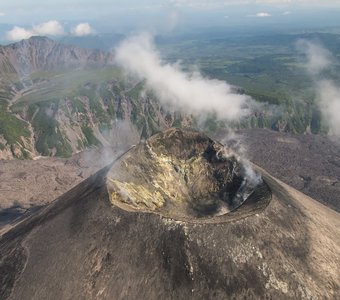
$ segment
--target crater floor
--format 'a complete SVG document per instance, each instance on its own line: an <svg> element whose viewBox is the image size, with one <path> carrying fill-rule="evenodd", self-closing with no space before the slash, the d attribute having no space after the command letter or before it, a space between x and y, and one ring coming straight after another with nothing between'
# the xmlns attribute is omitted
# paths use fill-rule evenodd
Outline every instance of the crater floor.
<svg viewBox="0 0 340 300"><path fill-rule="evenodd" d="M229 217L230 213L238 210L245 204L250 202L258 208L266 205L270 199L270 191L265 182L261 181L254 186L245 176L244 166L233 155L226 155L224 146L205 135L196 131L172 128L164 132L158 133L144 142L137 145L114 163L107 176L107 186L112 203L124 209L156 213L179 220L206 221L218 219L220 221Z"/></svg>

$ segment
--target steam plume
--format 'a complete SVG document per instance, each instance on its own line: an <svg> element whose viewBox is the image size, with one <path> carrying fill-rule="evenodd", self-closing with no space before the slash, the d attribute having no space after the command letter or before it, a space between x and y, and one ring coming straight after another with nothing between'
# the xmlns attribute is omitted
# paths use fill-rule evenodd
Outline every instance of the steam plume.
<svg viewBox="0 0 340 300"><path fill-rule="evenodd" d="M241 163L243 169L244 183L247 183L249 186L254 187L261 183L262 181L261 175L254 171L251 162L247 158L247 151L244 145L243 141L243 137L236 133L231 129L229 129L227 134L221 142L224 146L225 144L222 155L227 158L232 157L236 158L237 161Z"/></svg>
<svg viewBox="0 0 340 300"><path fill-rule="evenodd" d="M337 135L335 136L340 137L340 90L332 81L328 80L323 80L318 83L318 89L320 102L319 105L327 121L330 128L332 134Z"/></svg>
<svg viewBox="0 0 340 300"><path fill-rule="evenodd" d="M124 41L116 50L116 61L127 71L145 80L147 88L153 90L162 104L174 106L176 109L180 109L187 113L192 113L198 116L207 116L208 113L213 113L221 120L238 120L248 114L252 108L259 105L249 96L237 94L232 91L232 87L223 81L209 79L204 77L198 72L186 73L181 69L179 64L171 64L163 62L153 43L150 35L146 34L142 34L130 38ZM228 144L223 154L225 157L234 156L243 164L245 180L251 185L257 185L261 180L260 176L254 172L249 161L245 157L245 153L244 148L240 146L240 140L238 136L229 137L225 141L233 142L236 147L231 147Z"/></svg>
<svg viewBox="0 0 340 300"><path fill-rule="evenodd" d="M330 133L340 137L340 90L332 80L328 79L320 79L322 76L322 72L330 68L336 61L329 51L322 46L305 40L301 40L297 43L299 48L305 56L306 60L306 66L309 73L315 81L316 85L318 100L318 105L321 110L326 121L330 129Z"/></svg>
<svg viewBox="0 0 340 300"><path fill-rule="evenodd" d="M331 53L326 49L320 45L311 42L306 40L299 40L297 43L298 49L301 52L305 55L306 59L306 64L307 70L311 75L315 76L321 74L319 73L326 69L331 66L332 57Z"/></svg>
<svg viewBox="0 0 340 300"><path fill-rule="evenodd" d="M182 71L179 64L172 64L164 63L156 49L149 34L142 34L130 38L124 41L116 50L116 60L124 69L145 80L147 88L153 90L162 104L170 105L189 113L199 114L212 112L216 114L219 119L233 120L237 119L247 114L249 105L252 101L250 97L233 93L231 86L222 81L205 78L198 72L186 73Z"/></svg>

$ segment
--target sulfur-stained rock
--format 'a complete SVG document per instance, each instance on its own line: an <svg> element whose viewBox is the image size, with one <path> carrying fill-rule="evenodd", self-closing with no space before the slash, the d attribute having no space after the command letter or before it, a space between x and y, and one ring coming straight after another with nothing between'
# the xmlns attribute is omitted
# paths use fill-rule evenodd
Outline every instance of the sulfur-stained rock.
<svg viewBox="0 0 340 300"><path fill-rule="evenodd" d="M184 130L173 128L154 135L143 143L136 146L115 162L108 174L107 181L108 188L112 203L124 209L153 212L181 220L211 221L214 217L223 216L241 206L249 197L253 197L261 190L267 190L267 197L258 198L258 201L265 205L270 198L270 192L267 185L260 181L254 186L245 178L244 166L233 156L226 157L223 145L212 140L208 136L193 130Z"/></svg>

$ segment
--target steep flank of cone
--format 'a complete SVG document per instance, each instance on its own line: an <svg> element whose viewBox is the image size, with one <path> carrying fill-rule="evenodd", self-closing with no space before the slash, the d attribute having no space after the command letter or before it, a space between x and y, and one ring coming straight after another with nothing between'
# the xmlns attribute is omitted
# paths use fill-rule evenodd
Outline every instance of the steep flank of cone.
<svg viewBox="0 0 340 300"><path fill-rule="evenodd" d="M340 255L340 218L339 214L275 179L265 171L257 168L272 193L271 201L257 210L264 190L260 189L256 197L249 196L239 208L221 216L186 215L189 222L175 220L161 214L147 213L129 204L130 210L122 209L110 201L107 185L107 174L112 177L112 167L109 166L83 182L48 206L40 210L1 237L0 244L0 299L340 299L339 259ZM178 145L171 143L159 153L173 152L171 144L177 149ZM203 149L212 142L204 137L201 144ZM152 148L157 149L155 139ZM135 155L137 162L142 158ZM213 224L205 220L214 220ZM201 219L206 221L197 223Z"/></svg>

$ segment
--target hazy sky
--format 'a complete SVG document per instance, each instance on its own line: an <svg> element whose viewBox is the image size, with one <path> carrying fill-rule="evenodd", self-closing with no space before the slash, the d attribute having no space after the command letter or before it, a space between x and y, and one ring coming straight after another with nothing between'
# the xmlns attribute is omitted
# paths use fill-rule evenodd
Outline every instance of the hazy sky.
<svg viewBox="0 0 340 300"><path fill-rule="evenodd" d="M306 20L306 24L320 24L326 26L340 25L339 17L340 9L340 0L327 0L323 1L309 0L184 0L62 0L55 1L36 0L0 0L0 30L2 27L2 39L14 40L33 35L82 35L145 29L159 31L173 30L178 27L193 26L233 26L246 24L255 25L260 24L269 25L277 23L289 25Z"/></svg>

